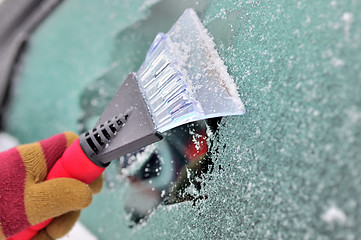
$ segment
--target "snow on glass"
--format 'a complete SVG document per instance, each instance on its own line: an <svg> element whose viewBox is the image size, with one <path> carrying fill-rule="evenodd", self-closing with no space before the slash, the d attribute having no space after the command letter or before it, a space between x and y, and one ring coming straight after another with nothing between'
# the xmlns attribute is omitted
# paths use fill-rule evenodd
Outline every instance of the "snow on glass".
<svg viewBox="0 0 361 240"><path fill-rule="evenodd" d="M215 49L215 45L193 9L187 9L167 34L159 33L147 53L146 59L140 68L137 73L139 84L147 103L158 131L163 132L186 123L214 117L243 114L245 111L242 101L240 100L237 88L232 79L227 72L227 69Z"/></svg>

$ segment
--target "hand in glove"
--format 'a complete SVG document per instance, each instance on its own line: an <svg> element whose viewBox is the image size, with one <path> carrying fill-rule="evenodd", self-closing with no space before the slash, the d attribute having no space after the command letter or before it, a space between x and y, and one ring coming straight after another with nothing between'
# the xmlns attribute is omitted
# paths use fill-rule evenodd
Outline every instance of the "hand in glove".
<svg viewBox="0 0 361 240"><path fill-rule="evenodd" d="M6 239L31 226L51 218L55 218L47 227L37 233L34 239L56 239L66 234L72 227L80 215L80 210L90 205L93 194L99 192L102 186L102 177L100 177L91 184L87 185L78 180L67 178L60 178L44 181L47 175L55 163L62 155L65 149L74 141L79 137L75 134L70 132L66 132L42 141L18 146L0 154L0 240Z"/></svg>

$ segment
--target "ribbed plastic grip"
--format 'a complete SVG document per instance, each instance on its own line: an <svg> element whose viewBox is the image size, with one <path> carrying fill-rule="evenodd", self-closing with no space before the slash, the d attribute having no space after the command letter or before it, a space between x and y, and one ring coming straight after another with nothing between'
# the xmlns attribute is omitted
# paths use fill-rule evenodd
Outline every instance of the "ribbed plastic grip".
<svg viewBox="0 0 361 240"><path fill-rule="evenodd" d="M87 184L89 184L99 177L105 169L94 164L84 153L79 143L79 140L76 140L66 149L62 156L55 164L49 173L46 179L47 180L64 177L69 178L77 179ZM50 219L36 225L32 226L25 230L8 239L9 240L29 240L33 238L37 233L40 230L47 226L53 219Z"/></svg>

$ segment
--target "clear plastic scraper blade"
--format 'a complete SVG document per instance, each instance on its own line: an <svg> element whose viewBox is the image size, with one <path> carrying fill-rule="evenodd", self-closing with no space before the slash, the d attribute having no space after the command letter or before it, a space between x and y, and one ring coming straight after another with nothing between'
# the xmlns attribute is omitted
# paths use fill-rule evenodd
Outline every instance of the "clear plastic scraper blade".
<svg viewBox="0 0 361 240"><path fill-rule="evenodd" d="M216 117L243 114L245 111L244 106L239 96L236 85L233 80L227 72L227 69L215 49L215 44L193 9L187 9L167 34L159 33L147 53L146 59L136 74L142 92L151 114L156 127L159 132L164 132L175 127L194 121Z"/></svg>

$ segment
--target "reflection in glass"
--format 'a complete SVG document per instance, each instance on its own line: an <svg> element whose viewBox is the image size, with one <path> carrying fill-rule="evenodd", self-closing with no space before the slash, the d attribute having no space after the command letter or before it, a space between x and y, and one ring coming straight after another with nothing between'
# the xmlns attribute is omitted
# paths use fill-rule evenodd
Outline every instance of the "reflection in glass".
<svg viewBox="0 0 361 240"><path fill-rule="evenodd" d="M168 205L186 201L195 201L205 197L198 195L202 185L202 174L208 172L213 166L209 156L210 141L207 135L207 127L211 130L210 123L216 126L219 119L213 120L208 120L208 127L204 121L196 122L178 127L165 133L164 140L121 158L119 166L119 174L126 177L130 186L125 194L125 209L133 223L139 223L144 222L152 211L160 204L164 204Z"/></svg>

